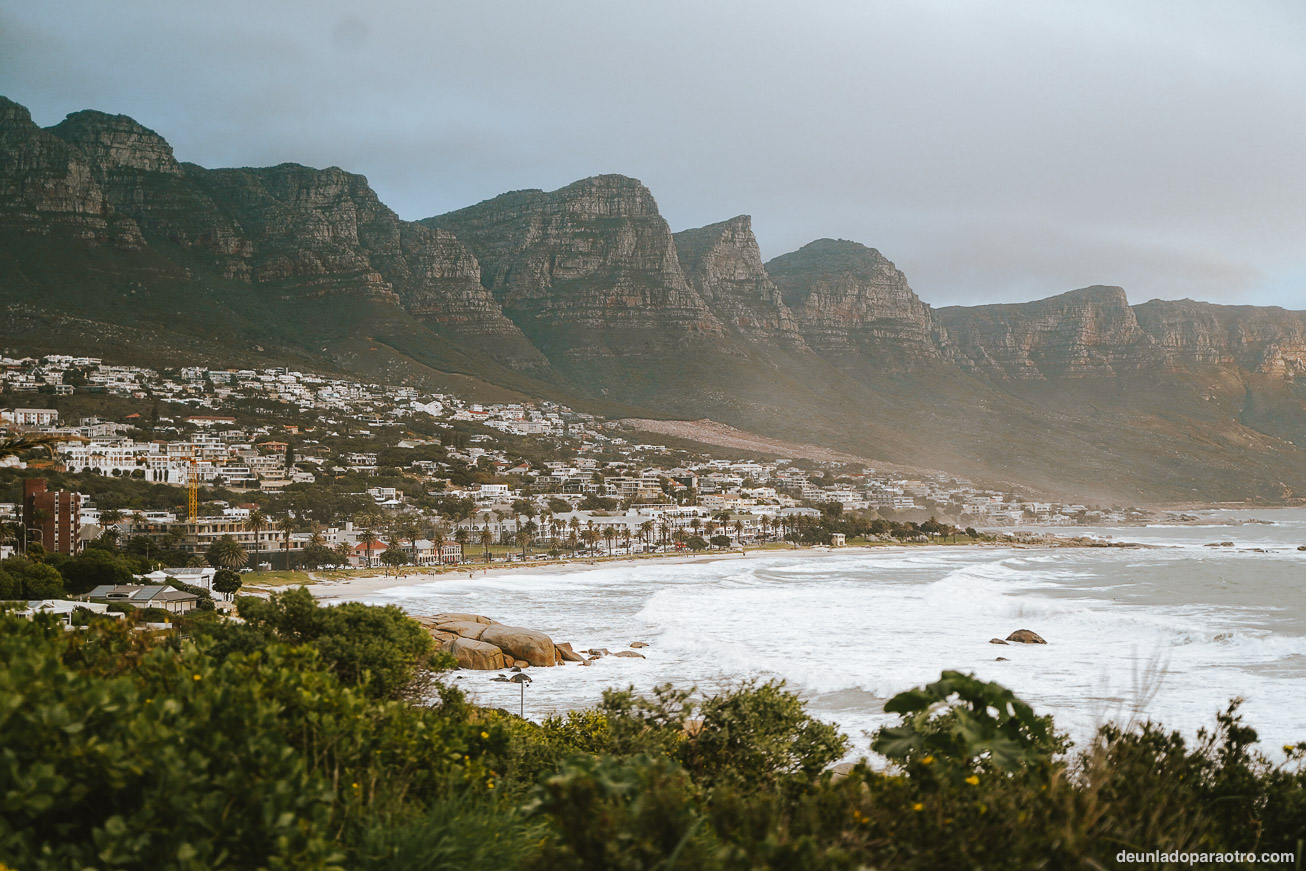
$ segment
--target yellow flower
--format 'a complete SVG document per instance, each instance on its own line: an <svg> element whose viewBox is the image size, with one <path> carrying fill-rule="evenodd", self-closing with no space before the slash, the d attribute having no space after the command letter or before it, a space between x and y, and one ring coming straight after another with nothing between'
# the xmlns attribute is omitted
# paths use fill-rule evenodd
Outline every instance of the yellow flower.
<svg viewBox="0 0 1306 871"><path fill-rule="evenodd" d="M1287 744L1283 745L1284 753L1291 753L1295 749L1293 745Z"/></svg>
<svg viewBox="0 0 1306 871"><path fill-rule="evenodd" d="M913 810L918 812L923 810L923 804L918 802L918 803L913 804Z"/></svg>
<svg viewBox="0 0 1306 871"><path fill-rule="evenodd" d="M193 676L193 680L197 681L201 680L201 676L200 674L196 674L194 675Z"/></svg>
<svg viewBox="0 0 1306 871"><path fill-rule="evenodd" d="M488 739L488 736L489 738L488 732L482 731L480 735L482 739Z"/></svg>
<svg viewBox="0 0 1306 871"><path fill-rule="evenodd" d="M979 778L975 775L971 775L965 779L965 782L973 786L979 784Z"/></svg>
<svg viewBox="0 0 1306 871"><path fill-rule="evenodd" d="M925 765L931 764L935 761L933 755L927 755L921 759L921 763Z"/></svg>
<svg viewBox="0 0 1306 871"><path fill-rule="evenodd" d="M360 785L356 782L352 784L352 788L355 789L360 789Z"/></svg>

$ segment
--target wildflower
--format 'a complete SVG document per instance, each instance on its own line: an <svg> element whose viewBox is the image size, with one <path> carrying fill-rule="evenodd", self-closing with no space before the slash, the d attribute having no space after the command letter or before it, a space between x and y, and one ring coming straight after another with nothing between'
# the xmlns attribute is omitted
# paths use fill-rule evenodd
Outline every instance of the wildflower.
<svg viewBox="0 0 1306 871"><path fill-rule="evenodd" d="M913 804L913 810L918 812L923 810L923 803L917 803Z"/></svg>
<svg viewBox="0 0 1306 871"><path fill-rule="evenodd" d="M479 736L483 739L488 739L489 736L487 731L482 731Z"/></svg>
<svg viewBox="0 0 1306 871"><path fill-rule="evenodd" d="M927 755L920 760L923 765L930 765L935 761L933 755Z"/></svg>
<svg viewBox="0 0 1306 871"><path fill-rule="evenodd" d="M978 785L979 783L979 779L977 775L971 775L965 779L965 782L973 786Z"/></svg>
<svg viewBox="0 0 1306 871"><path fill-rule="evenodd" d="M198 681L202 680L201 679L201 675L199 674L194 674L193 676L193 680Z"/></svg>

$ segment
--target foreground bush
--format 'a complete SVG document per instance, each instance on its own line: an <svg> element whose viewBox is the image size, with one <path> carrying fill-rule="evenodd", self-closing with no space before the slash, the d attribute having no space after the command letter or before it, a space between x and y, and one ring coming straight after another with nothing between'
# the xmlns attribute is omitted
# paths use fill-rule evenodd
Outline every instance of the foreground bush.
<svg viewBox="0 0 1306 871"><path fill-rule="evenodd" d="M422 682L423 648L395 609L324 608L296 593L242 608L254 619L242 627L208 614L185 622L190 639L134 633L104 620L70 633L50 622L0 619L0 863L25 871L72 868L169 869L518 869L536 871L938 869L1107 868L1121 850L1300 852L1306 829L1306 743L1285 749L1287 764L1273 765L1255 750L1256 733L1241 722L1235 703L1194 744L1153 724L1104 728L1084 751L1072 756L1052 725L1004 688L953 671L886 704L901 720L877 734L873 745L889 765L884 771L860 766L838 777L827 769L847 752L847 738L807 714L798 698L779 683L749 683L707 700L667 686L644 698L629 690L607 692L597 708L533 724L501 712L472 708L455 690Z"/></svg>
<svg viewBox="0 0 1306 871"><path fill-rule="evenodd" d="M342 868L351 844L381 817L485 782L484 757L498 735L441 711L373 699L342 684L310 648L275 644L216 660L203 643L157 643L111 625L72 634L51 623L7 619L0 628L0 791L0 860L22 870L76 868Z"/></svg>

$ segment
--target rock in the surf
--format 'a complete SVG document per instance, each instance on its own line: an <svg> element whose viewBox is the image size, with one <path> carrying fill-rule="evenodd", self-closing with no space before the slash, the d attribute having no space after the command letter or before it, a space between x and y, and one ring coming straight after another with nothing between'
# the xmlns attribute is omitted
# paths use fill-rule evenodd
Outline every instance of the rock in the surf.
<svg viewBox="0 0 1306 871"><path fill-rule="evenodd" d="M1043 638L1033 631L1026 629L1020 629L1010 634L1006 640L1009 642L1015 642L1027 644L1045 644L1047 643Z"/></svg>
<svg viewBox="0 0 1306 871"><path fill-rule="evenodd" d="M454 638L447 650L453 654L461 668L481 670L497 670L505 667L505 658L503 652L497 647L491 644L459 636Z"/></svg>
<svg viewBox="0 0 1306 871"><path fill-rule="evenodd" d="M999 638L991 638L989 642L991 644L1007 645L1008 642Z"/></svg>

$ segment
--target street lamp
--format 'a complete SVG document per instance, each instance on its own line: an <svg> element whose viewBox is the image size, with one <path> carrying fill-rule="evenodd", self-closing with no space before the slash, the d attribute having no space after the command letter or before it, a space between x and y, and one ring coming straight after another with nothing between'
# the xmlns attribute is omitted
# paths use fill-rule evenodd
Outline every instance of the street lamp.
<svg viewBox="0 0 1306 871"><path fill-rule="evenodd" d="M508 681L518 683L520 687L521 693L519 716L524 720L524 692L526 684L532 682L531 678L523 672L519 672L511 677Z"/></svg>

